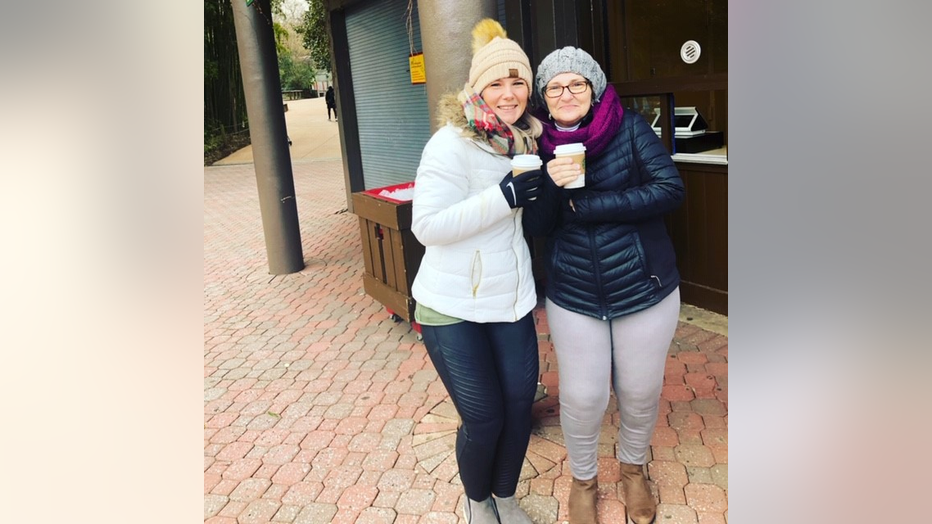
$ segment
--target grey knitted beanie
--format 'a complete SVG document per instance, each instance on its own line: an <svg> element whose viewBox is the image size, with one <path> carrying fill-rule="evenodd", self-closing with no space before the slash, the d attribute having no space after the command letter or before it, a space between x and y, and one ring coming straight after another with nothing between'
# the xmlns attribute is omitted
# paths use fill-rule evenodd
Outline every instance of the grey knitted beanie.
<svg viewBox="0 0 932 524"><path fill-rule="evenodd" d="M586 51L571 46L567 46L561 49L556 50L547 55L539 65L536 80L537 93L542 94L545 87L556 75L563 73L575 73L581 75L591 82L595 101L599 101L606 87L606 78L599 64Z"/></svg>

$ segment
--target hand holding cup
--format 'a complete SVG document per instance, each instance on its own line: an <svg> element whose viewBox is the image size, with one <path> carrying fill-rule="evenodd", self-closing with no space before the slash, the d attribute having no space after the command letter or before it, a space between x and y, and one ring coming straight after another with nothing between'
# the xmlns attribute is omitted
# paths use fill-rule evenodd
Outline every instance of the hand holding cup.
<svg viewBox="0 0 932 524"><path fill-rule="evenodd" d="M515 177L527 171L536 170L541 168L542 162L539 156L530 154L520 154L514 156L511 161L512 172Z"/></svg>
<svg viewBox="0 0 932 524"><path fill-rule="evenodd" d="M511 208L523 207L530 201L536 200L543 189L543 182L541 170L541 159L535 155L516 155L511 162L512 171L505 175L499 185L506 200Z"/></svg>
<svg viewBox="0 0 932 524"><path fill-rule="evenodd" d="M538 155L528 154L518 154L513 157L511 163L513 177L517 177L523 173L530 171L539 170L542 166L542 161ZM537 197L529 198L531 201L536 200Z"/></svg>
<svg viewBox="0 0 932 524"><path fill-rule="evenodd" d="M585 155L585 146L581 143L575 143L571 144L564 144L556 146L554 151L555 159L548 163L548 170L555 184L567 189L580 188L585 186L585 172L586 168Z"/></svg>

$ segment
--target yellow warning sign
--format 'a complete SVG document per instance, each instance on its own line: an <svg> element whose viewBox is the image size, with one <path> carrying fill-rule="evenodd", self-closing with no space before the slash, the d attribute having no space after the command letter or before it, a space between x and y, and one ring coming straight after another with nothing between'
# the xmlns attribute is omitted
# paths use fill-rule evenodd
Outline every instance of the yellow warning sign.
<svg viewBox="0 0 932 524"><path fill-rule="evenodd" d="M411 78L411 84L422 84L426 83L426 76L423 53L415 53L409 57L409 62Z"/></svg>

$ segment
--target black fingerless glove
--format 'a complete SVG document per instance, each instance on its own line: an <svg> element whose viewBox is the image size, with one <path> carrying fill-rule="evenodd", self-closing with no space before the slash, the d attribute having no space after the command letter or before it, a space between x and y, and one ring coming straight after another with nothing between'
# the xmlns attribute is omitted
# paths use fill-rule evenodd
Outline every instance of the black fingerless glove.
<svg viewBox="0 0 932 524"><path fill-rule="evenodd" d="M510 171L500 182L500 187L506 200L511 208L523 207L531 200L540 195L543 189L542 186L543 182L542 171L538 169L524 172L515 177Z"/></svg>

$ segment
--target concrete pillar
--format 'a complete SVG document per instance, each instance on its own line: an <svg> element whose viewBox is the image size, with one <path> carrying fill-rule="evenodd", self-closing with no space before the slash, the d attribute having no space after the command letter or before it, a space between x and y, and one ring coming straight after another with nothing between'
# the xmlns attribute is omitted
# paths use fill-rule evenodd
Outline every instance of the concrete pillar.
<svg viewBox="0 0 932 524"><path fill-rule="evenodd" d="M484 18L497 19L497 5L495 0L479 0L472 2L464 2L460 0L418 0L418 13L425 64L427 98L429 106L430 126L432 134L437 128L436 115L437 103L443 94L461 89L468 79L472 56L472 38L471 31L476 22Z"/></svg>
<svg viewBox="0 0 932 524"><path fill-rule="evenodd" d="M232 2L238 51L242 73L261 214L269 264L270 274L278 275L297 272L305 267L303 258L292 168L287 135L269 0L257 0L250 6L240 0Z"/></svg>

